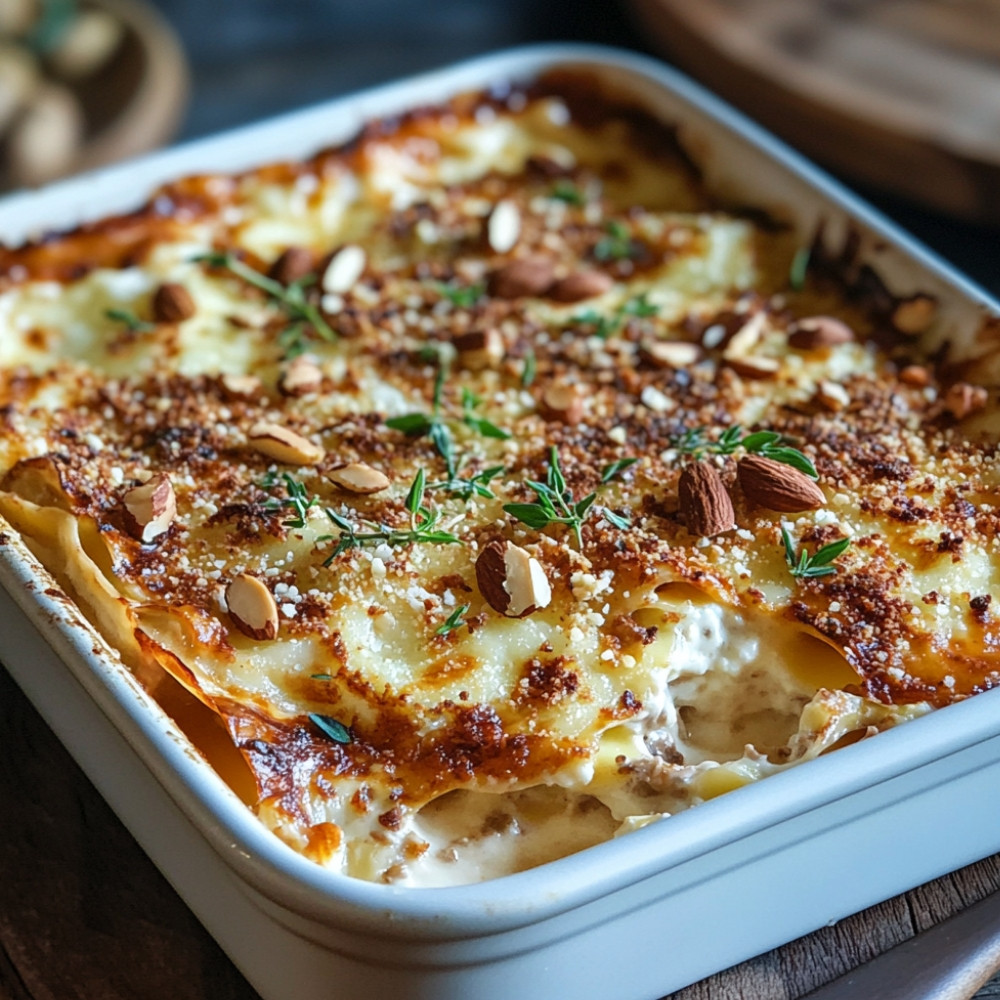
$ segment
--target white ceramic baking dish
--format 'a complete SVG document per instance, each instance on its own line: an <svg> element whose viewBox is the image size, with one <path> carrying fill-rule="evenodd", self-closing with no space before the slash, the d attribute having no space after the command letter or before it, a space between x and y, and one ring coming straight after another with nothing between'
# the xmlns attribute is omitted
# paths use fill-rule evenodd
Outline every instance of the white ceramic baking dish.
<svg viewBox="0 0 1000 1000"><path fill-rule="evenodd" d="M477 885L439 889L404 889L354 880L323 870L297 854L260 825L62 596L11 532L0 532L0 658L134 835L265 1000L562 998L654 998L1000 849L1000 691L989 692L602 845L528 872ZM898 295L919 289L939 296L946 329L974 331L983 312L999 310L985 295L792 152L689 81L653 60L593 47L544 46L502 53L173 150L0 203L0 238L11 244L30 234L134 207L156 184L186 173L246 168L274 156L295 157L348 138L364 121L507 79L527 80L557 65L586 65L672 123L713 184L749 204L785 209L807 239L820 219L844 233L851 222L862 235L863 254Z"/></svg>

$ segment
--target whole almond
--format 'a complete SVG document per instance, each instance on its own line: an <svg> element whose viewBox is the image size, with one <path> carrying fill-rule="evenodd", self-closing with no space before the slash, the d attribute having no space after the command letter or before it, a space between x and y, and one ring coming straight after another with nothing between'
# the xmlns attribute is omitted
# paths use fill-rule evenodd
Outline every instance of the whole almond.
<svg viewBox="0 0 1000 1000"><path fill-rule="evenodd" d="M452 342L457 352L457 359L461 368L471 371L477 371L489 368L496 368L504 358L505 347L502 335L494 327L485 330L473 331L455 337Z"/></svg>
<svg viewBox="0 0 1000 1000"><path fill-rule="evenodd" d="M276 637L279 627L278 609L274 597L264 583L257 578L244 573L232 578L225 589L225 598L230 618L235 626L248 637L259 640L270 640Z"/></svg>
<svg viewBox="0 0 1000 1000"><path fill-rule="evenodd" d="M788 342L791 347L802 350L815 350L850 342L855 339L854 331L845 323L838 319L828 316L814 316L800 319L789 326Z"/></svg>
<svg viewBox="0 0 1000 1000"><path fill-rule="evenodd" d="M152 314L156 323L180 323L192 317L196 311L196 306L193 298L186 287L177 283L164 283L157 288L152 300Z"/></svg>
<svg viewBox="0 0 1000 1000"><path fill-rule="evenodd" d="M938 310L938 304L937 299L930 295L923 293L918 293L898 302L892 313L892 322L897 330L909 336L916 336L927 330L936 317Z"/></svg>
<svg viewBox="0 0 1000 1000"><path fill-rule="evenodd" d="M509 252L516 244L520 236L521 226L521 218L519 209L514 202L507 200L502 200L497 203L490 216L487 225L487 236L490 247L497 253L503 254Z"/></svg>
<svg viewBox="0 0 1000 1000"><path fill-rule="evenodd" d="M543 295L552 285L554 278L553 267L550 261L541 256L513 261L490 273L487 287L489 294L497 298L511 300L523 297Z"/></svg>
<svg viewBox="0 0 1000 1000"><path fill-rule="evenodd" d="M685 467L681 474L679 484L679 506L689 532L702 537L711 537L735 528L735 514L731 499L715 466L705 461L697 461Z"/></svg>
<svg viewBox="0 0 1000 1000"><path fill-rule="evenodd" d="M325 453L323 449L298 433L280 425L268 422L258 422L251 427L248 433L249 443L257 452L282 464L295 465L316 465L323 459Z"/></svg>
<svg viewBox="0 0 1000 1000"><path fill-rule="evenodd" d="M384 473L364 463L349 463L331 470L328 477L333 483L350 492L365 495L373 494L382 491L390 486L390 481Z"/></svg>
<svg viewBox="0 0 1000 1000"><path fill-rule="evenodd" d="M289 247L278 256L268 270L268 276L283 285L287 286L303 279L314 272L316 268L316 257L312 251L303 247Z"/></svg>
<svg viewBox="0 0 1000 1000"><path fill-rule="evenodd" d="M162 473L154 476L148 481L127 491L122 498L125 524L130 534L142 543L149 543L167 531L176 516L176 500L172 485L167 475Z"/></svg>
<svg viewBox="0 0 1000 1000"><path fill-rule="evenodd" d="M482 596L493 609L509 617L522 618L547 605L551 602L551 589L540 564L525 550L507 541L492 541L480 552L475 565L477 581Z"/></svg>
<svg viewBox="0 0 1000 1000"><path fill-rule="evenodd" d="M745 496L758 505L781 513L795 513L822 508L826 501L825 495L815 481L805 474L787 464L759 455L750 454L740 460L737 466L737 478Z"/></svg>
<svg viewBox="0 0 1000 1000"><path fill-rule="evenodd" d="M548 296L556 301L566 303L574 303L602 295L610 291L614 284L613 279L603 271L593 270L581 270L572 273L555 282L548 291Z"/></svg>
<svg viewBox="0 0 1000 1000"><path fill-rule="evenodd" d="M295 397L306 395L317 392L322 386L323 375L321 370L312 358L306 355L299 355L287 363L279 379L279 389L284 395Z"/></svg>
<svg viewBox="0 0 1000 1000"><path fill-rule="evenodd" d="M323 292L332 295L343 294L351 290L361 277L367 264L367 256L363 248L354 244L347 244L339 249L331 258L324 272L321 283Z"/></svg>
<svg viewBox="0 0 1000 1000"><path fill-rule="evenodd" d="M580 422L584 414L584 393L582 388L575 384L553 383L546 387L541 396L539 408L541 416L547 421L558 422L572 426Z"/></svg>

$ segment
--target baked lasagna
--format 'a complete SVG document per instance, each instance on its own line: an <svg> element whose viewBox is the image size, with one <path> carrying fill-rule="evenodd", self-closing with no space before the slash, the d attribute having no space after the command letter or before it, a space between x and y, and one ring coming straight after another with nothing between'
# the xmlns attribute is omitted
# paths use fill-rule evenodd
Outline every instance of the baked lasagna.
<svg viewBox="0 0 1000 1000"><path fill-rule="evenodd" d="M716 198L669 126L601 91L597 82L562 72L528 88L500 88L369 125L348 145L236 175L193 176L162 187L139 211L0 251L0 542L19 537L107 643L274 833L316 863L364 879L424 887L470 882L528 868L622 834L992 686L998 677L997 438L991 391L944 349L934 296L890 287L846 244L802 243L782 218Z"/></svg>

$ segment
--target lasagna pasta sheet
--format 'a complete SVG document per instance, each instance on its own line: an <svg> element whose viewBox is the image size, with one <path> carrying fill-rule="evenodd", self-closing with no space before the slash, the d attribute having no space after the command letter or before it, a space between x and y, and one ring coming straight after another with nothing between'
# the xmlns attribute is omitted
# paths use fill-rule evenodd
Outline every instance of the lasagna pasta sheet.
<svg viewBox="0 0 1000 1000"><path fill-rule="evenodd" d="M476 881L536 865L659 819L993 685L996 676L997 472L993 394L939 351L934 299L911 289L889 290L838 246L799 247L782 219L715 202L669 127L601 93L595 82L562 74L528 90L498 90L370 126L349 146L243 174L179 179L135 213L0 253L0 514L277 836L319 863L358 877L422 886Z"/></svg>

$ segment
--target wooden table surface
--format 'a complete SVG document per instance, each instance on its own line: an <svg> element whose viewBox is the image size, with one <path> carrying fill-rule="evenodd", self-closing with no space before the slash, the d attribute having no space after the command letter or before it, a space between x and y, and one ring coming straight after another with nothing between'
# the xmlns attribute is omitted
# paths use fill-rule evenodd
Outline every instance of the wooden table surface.
<svg viewBox="0 0 1000 1000"><path fill-rule="evenodd" d="M253 1000L257 996L130 837L4 671L0 670L0 734L5 752L0 769L0 1000ZM188 138L484 51L531 41L587 39L646 51L646 42L620 7L601 0L442 0L430 6L417 0L370 0L364 5L299 0L292 6L281 0L159 0L158 4L179 30L193 63L194 97L182 137ZM944 918L1000 887L999 855L938 880L677 993L674 1000L791 1000ZM1000 292L994 230L953 221L877 193L865 192L882 208L994 292ZM1000 976L975 995L1000 998Z"/></svg>

